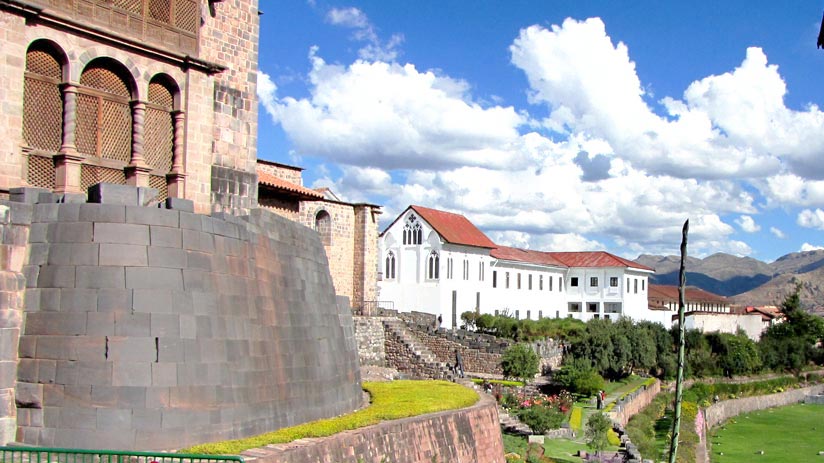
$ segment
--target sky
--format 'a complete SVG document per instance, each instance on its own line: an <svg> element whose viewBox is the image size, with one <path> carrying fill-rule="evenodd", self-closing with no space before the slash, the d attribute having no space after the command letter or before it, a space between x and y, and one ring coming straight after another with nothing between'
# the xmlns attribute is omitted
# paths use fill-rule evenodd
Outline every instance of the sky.
<svg viewBox="0 0 824 463"><path fill-rule="evenodd" d="M607 251L632 259L641 254L678 254L683 223L689 219L688 254L699 258L722 252L770 262L788 253L824 248L824 50L816 48L824 1L620 1L554 0L464 1L436 0L396 1L261 0L258 158L304 168L304 186L330 188L345 201L382 205L381 231L411 204L463 214L498 244L545 251Z"/></svg>

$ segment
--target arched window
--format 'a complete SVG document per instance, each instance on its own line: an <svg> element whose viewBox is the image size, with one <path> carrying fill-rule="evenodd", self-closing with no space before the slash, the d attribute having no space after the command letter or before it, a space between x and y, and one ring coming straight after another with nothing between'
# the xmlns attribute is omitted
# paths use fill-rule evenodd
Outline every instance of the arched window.
<svg viewBox="0 0 824 463"><path fill-rule="evenodd" d="M315 217L315 229L318 233L324 246L330 246L331 242L332 226L330 214L324 210L320 210Z"/></svg>
<svg viewBox="0 0 824 463"><path fill-rule="evenodd" d="M428 257L427 274L427 279L434 280L439 279L439 266L440 264L439 259L439 255L437 251L432 251Z"/></svg>
<svg viewBox="0 0 824 463"><path fill-rule="evenodd" d="M166 173L171 170L174 145L174 127L173 112L175 108L175 98L178 92L177 86L171 79L164 75L157 75L149 83L145 120L144 156L147 163L154 169Z"/></svg>
<svg viewBox="0 0 824 463"><path fill-rule="evenodd" d="M98 58L89 63L83 71L80 77L77 100L77 116L76 145L78 152L103 159L118 161L124 165L129 163L131 159L132 112L130 106L132 83L131 77L127 70L117 61L107 58Z"/></svg>
<svg viewBox="0 0 824 463"><path fill-rule="evenodd" d="M403 245L418 245L422 244L422 227L415 215L409 215L407 218L407 222L404 227L403 232Z"/></svg>
<svg viewBox="0 0 824 463"><path fill-rule="evenodd" d="M59 86L63 79L63 59L62 54L51 42L40 40L31 44L26 55L24 90L23 137L29 147L56 153L61 146L62 138L62 116L63 104Z"/></svg>
<svg viewBox="0 0 824 463"><path fill-rule="evenodd" d="M395 257L393 251L388 251L385 261L385 271L384 275L385 279L395 279Z"/></svg>

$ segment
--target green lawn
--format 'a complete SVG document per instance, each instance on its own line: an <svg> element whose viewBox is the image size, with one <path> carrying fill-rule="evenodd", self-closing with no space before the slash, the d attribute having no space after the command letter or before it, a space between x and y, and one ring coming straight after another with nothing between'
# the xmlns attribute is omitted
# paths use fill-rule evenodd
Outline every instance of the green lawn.
<svg viewBox="0 0 824 463"><path fill-rule="evenodd" d="M711 462L719 463L753 462L757 463L802 462L824 462L824 456L819 456L817 452L824 451L824 405L810 405L798 404L790 406L763 410L734 417L722 426L714 428L710 438L711 446ZM764 454L759 454L762 449Z"/></svg>
<svg viewBox="0 0 824 463"><path fill-rule="evenodd" d="M591 452L584 441L583 432L578 433L579 438L575 440L567 439L545 439L544 450L545 448L545 456L550 458L556 463L581 463L582 459L574 455L580 450ZM508 434L503 434L503 440L505 453L516 453L522 456L526 455L527 447L527 438L520 436L516 436ZM619 446L610 446L605 450L612 451L617 450Z"/></svg>

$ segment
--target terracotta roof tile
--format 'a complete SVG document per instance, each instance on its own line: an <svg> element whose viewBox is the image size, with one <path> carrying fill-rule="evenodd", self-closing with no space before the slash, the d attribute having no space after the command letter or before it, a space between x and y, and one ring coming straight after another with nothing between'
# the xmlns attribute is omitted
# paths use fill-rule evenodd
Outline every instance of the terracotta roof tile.
<svg viewBox="0 0 824 463"><path fill-rule="evenodd" d="M685 288L685 299L689 302L696 302L729 303L728 298L714 294L696 287L688 287ZM648 290L648 299L672 300L677 301L679 298L679 291L678 286L670 285L662 285L650 284Z"/></svg>
<svg viewBox="0 0 824 463"><path fill-rule="evenodd" d="M496 246L492 241L463 215L441 211L420 206L411 205L410 207L449 243L454 244L487 248L495 248Z"/></svg>
<svg viewBox="0 0 824 463"><path fill-rule="evenodd" d="M497 259L551 266L566 267L563 263L552 257L551 253L503 246L500 246L490 251L490 256Z"/></svg>
<svg viewBox="0 0 824 463"><path fill-rule="evenodd" d="M654 271L654 269L614 255L604 251L597 251L593 252L550 252L551 255L563 264L569 267L596 267L626 267L643 270Z"/></svg>
<svg viewBox="0 0 824 463"><path fill-rule="evenodd" d="M258 170L258 183L275 189L284 191L292 195L298 196L303 199L314 200L320 200L324 199L324 195L317 191L284 180L271 174Z"/></svg>

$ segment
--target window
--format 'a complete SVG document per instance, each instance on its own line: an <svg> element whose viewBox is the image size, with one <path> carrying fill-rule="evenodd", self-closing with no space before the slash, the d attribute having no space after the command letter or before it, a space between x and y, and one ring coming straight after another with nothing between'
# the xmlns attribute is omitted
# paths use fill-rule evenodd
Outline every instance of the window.
<svg viewBox="0 0 824 463"><path fill-rule="evenodd" d="M167 76L160 74L153 77L148 87L148 100L146 105L145 118L144 137L147 142L144 145L144 158L151 167L164 173L172 171L174 145L176 142L174 138L174 123L175 97L178 93L177 87L173 80Z"/></svg>
<svg viewBox="0 0 824 463"><path fill-rule="evenodd" d="M384 277L387 279L395 279L395 257L393 252L389 251L385 260L385 270Z"/></svg>
<svg viewBox="0 0 824 463"><path fill-rule="evenodd" d="M465 259L464 258L463 265L463 279L465 280L469 280L469 261Z"/></svg>
<svg viewBox="0 0 824 463"><path fill-rule="evenodd" d="M505 288L509 289L510 285L510 274L511 273L507 272L505 274Z"/></svg>
<svg viewBox="0 0 824 463"><path fill-rule="evenodd" d="M515 317L516 319L520 319L519 312L519 310L515 310Z"/></svg>
<svg viewBox="0 0 824 463"><path fill-rule="evenodd" d="M591 277L590 280L590 287L598 287L598 277Z"/></svg>
<svg viewBox="0 0 824 463"><path fill-rule="evenodd" d="M604 317L604 319L609 320L610 320L610 316L609 314L605 314ZM597 318L597 315L596 316Z"/></svg>
<svg viewBox="0 0 824 463"><path fill-rule="evenodd" d="M432 251L428 257L427 278L431 280L435 280L439 279L439 255L436 251Z"/></svg>
<svg viewBox="0 0 824 463"><path fill-rule="evenodd" d="M521 289L521 273L518 273L517 276L517 289Z"/></svg>
<svg viewBox="0 0 824 463"><path fill-rule="evenodd" d="M526 319L531 319L531 312L532 311L528 310L526 312Z"/></svg>
<svg viewBox="0 0 824 463"><path fill-rule="evenodd" d="M532 276L530 273L528 276L528 290L532 290Z"/></svg>
<svg viewBox="0 0 824 463"><path fill-rule="evenodd" d="M410 215L407 219L407 222L404 227L403 236L403 245L418 245L422 244L422 227L420 223L414 215Z"/></svg>
<svg viewBox="0 0 824 463"><path fill-rule="evenodd" d="M497 271L493 271L492 278L492 286L493 288L497 288Z"/></svg>
<svg viewBox="0 0 824 463"><path fill-rule="evenodd" d="M641 290L644 291L645 289L645 280L641 280Z"/></svg>
<svg viewBox="0 0 824 463"><path fill-rule="evenodd" d="M580 305L577 303L569 303L569 312L580 312Z"/></svg>
<svg viewBox="0 0 824 463"><path fill-rule="evenodd" d="M548 290L551 291L553 290L553 278L554 277L550 276L548 278Z"/></svg>
<svg viewBox="0 0 824 463"><path fill-rule="evenodd" d="M630 291L630 278L627 278L626 282L626 286L627 292L628 294Z"/></svg>
<svg viewBox="0 0 824 463"><path fill-rule="evenodd" d="M596 313L594 316L594 319L600 319L600 315Z"/></svg>
<svg viewBox="0 0 824 463"><path fill-rule="evenodd" d="M610 279L609 283L610 287L617 287L618 285L618 278L616 277L610 277Z"/></svg>
<svg viewBox="0 0 824 463"><path fill-rule="evenodd" d="M542 313L542 312L540 309L538 312L538 318L539 320L543 318Z"/></svg>
<svg viewBox="0 0 824 463"><path fill-rule="evenodd" d="M571 277L570 287L577 287L578 285L578 277Z"/></svg>
<svg viewBox="0 0 824 463"><path fill-rule="evenodd" d="M539 275L539 290L543 290L543 275Z"/></svg>
<svg viewBox="0 0 824 463"><path fill-rule="evenodd" d="M315 229L318 233L324 246L331 246L331 234L332 232L331 217L328 212L324 210L321 210L317 212L315 219Z"/></svg>
<svg viewBox="0 0 824 463"><path fill-rule="evenodd" d="M485 277L484 273L485 273L484 261L481 262L479 262L479 281L484 281Z"/></svg>
<svg viewBox="0 0 824 463"><path fill-rule="evenodd" d="M447 260L447 269L446 278L448 279L452 279L453 277L453 261L451 257L450 256Z"/></svg>
<svg viewBox="0 0 824 463"><path fill-rule="evenodd" d="M559 279L559 286L558 288L559 292L563 292L563 278L559 276L558 281Z"/></svg>
<svg viewBox="0 0 824 463"><path fill-rule="evenodd" d="M97 58L87 65L80 76L77 99L76 145L78 152L95 157L113 160L126 164L131 161L132 135L132 111L130 107L132 78L130 73L119 63L109 58Z"/></svg>
<svg viewBox="0 0 824 463"><path fill-rule="evenodd" d="M588 312L597 312L598 310L598 304L596 303L589 303L587 304L588 308Z"/></svg>
<svg viewBox="0 0 824 463"><path fill-rule="evenodd" d="M62 120L63 98L59 86L63 79L63 66L64 58L58 49L45 40L40 40L33 43L27 51L25 68L23 122L23 137L27 145L33 148L54 152L58 151L62 143ZM51 189L54 185L44 185ZM53 171L53 165L47 170Z"/></svg>
<svg viewBox="0 0 824 463"><path fill-rule="evenodd" d="M636 293L637 295L638 289L638 279L635 279L634 282L634 293Z"/></svg>

